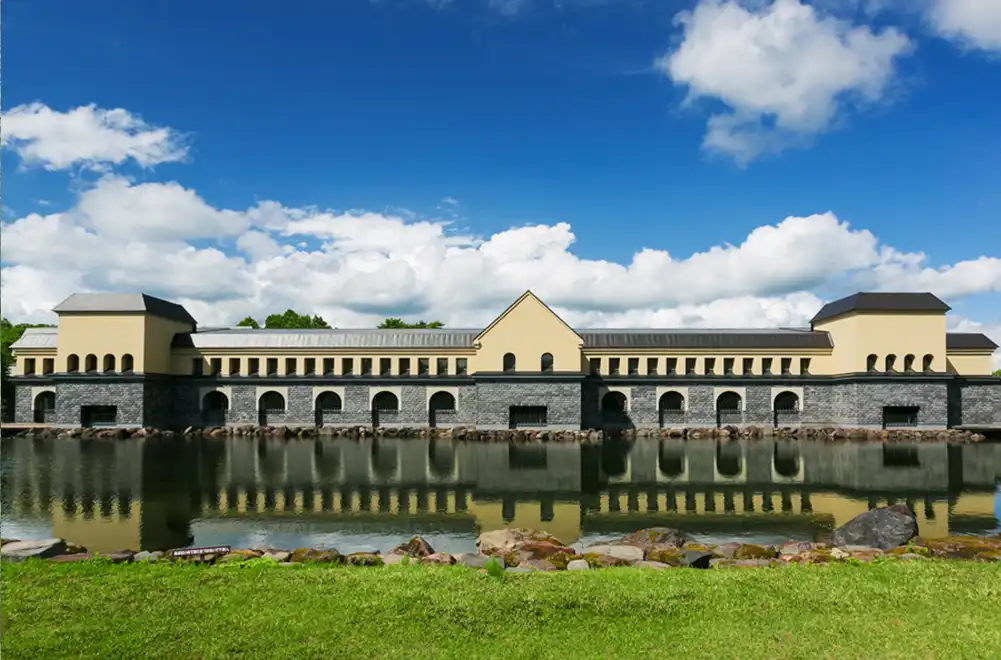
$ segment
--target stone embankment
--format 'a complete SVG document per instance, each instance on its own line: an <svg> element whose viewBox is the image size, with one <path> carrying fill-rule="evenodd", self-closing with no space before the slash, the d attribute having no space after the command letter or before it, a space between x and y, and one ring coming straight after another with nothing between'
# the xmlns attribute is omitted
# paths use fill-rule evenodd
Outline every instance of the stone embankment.
<svg viewBox="0 0 1001 660"><path fill-rule="evenodd" d="M864 512L834 532L831 542L791 541L777 545L726 543L717 545L697 543L680 530L651 527L617 539L579 549L567 545L547 532L524 529L505 529L485 532L477 540L477 553L451 554L437 552L418 535L383 555L374 551L343 554L333 549L249 549L205 548L181 550L190 554L174 555L175 551L137 552L124 550L100 555L112 563L156 562L249 565L268 563L291 566L309 563L363 566L383 566L399 564L465 565L489 574L547 571L574 571L625 566L651 569L768 567L867 562L878 560L913 561L956 559L986 562L1001 562L1001 534L988 537L960 536L931 539L920 538L914 515L906 506L898 505ZM54 562L76 562L95 558L95 554L58 538L39 541L3 541L0 553L6 562L33 558Z"/></svg>
<svg viewBox="0 0 1001 660"><path fill-rule="evenodd" d="M17 434L23 437L48 438L117 439L152 437L188 437L205 436L218 438L235 436L281 438L363 438L380 437L445 439L470 442L498 442L598 444L608 437L626 440L639 438L670 439L752 439L770 438L815 440L831 442L870 442L874 443L941 442L960 444L983 442L986 436L971 431L902 429L889 430L815 427L786 428L750 427L645 429L557 431L539 430L481 430L470 427L438 428L374 428L365 426L329 428L276 426L264 427L248 425L221 427L190 427L181 432L149 428L131 429L28 429Z"/></svg>

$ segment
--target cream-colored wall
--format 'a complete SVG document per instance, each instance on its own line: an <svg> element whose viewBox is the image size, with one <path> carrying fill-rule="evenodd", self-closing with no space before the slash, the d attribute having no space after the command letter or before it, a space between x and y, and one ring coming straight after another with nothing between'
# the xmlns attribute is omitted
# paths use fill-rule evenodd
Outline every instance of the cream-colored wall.
<svg viewBox="0 0 1001 660"><path fill-rule="evenodd" d="M92 354L96 355L98 372L102 370L104 356L109 353L115 356L116 370L120 369L122 356L130 353L133 357L134 371L145 371L145 315L141 313L121 314L61 314L58 323L57 356L56 372L67 372L67 357L75 353L79 358L79 368L82 373L86 366L86 355Z"/></svg>
<svg viewBox="0 0 1001 660"><path fill-rule="evenodd" d="M45 359L50 359L54 361L54 366L53 371L58 370L58 364L57 353L55 349L48 348L42 349L17 349L14 353L14 361L12 365L10 376L26 375L26 361L29 359L35 359L35 366L34 375L42 375L44 372L43 367Z"/></svg>
<svg viewBox="0 0 1001 660"><path fill-rule="evenodd" d="M470 363L470 372L499 372L503 370L503 356L508 353L514 354L516 359L515 372L539 372L541 368L541 356L547 352L553 355L553 372L579 372L581 368L581 338L558 317L533 295L527 293L479 337L479 349Z"/></svg>
<svg viewBox="0 0 1001 660"><path fill-rule="evenodd" d="M649 375L647 359L657 357L657 375L667 375L667 359L677 359L677 375L685 375L686 360L692 358L696 359L696 375L707 375L706 366L706 358L715 358L714 374L722 376L725 372L725 359L734 359L733 373L737 375L743 374L743 359L753 359L751 374L758 375L763 373L763 358L772 358L771 374L781 375L782 358L792 359L790 374L801 375L801 358L810 359L809 374L820 375L835 373L831 371L833 362L830 351L804 352L795 353L761 352L722 353L688 352L647 350L643 352L622 353L617 350L605 349L584 349L584 362L589 372L591 358L598 358L602 360L600 374L609 376L609 358L616 358L620 360L619 375L628 375L628 358L639 358L639 375Z"/></svg>
<svg viewBox="0 0 1001 660"><path fill-rule="evenodd" d="M970 352L951 352L947 354L947 366L949 373L957 374L967 376L981 376L990 375L993 371L993 353L968 351Z"/></svg>
<svg viewBox="0 0 1001 660"><path fill-rule="evenodd" d="M903 372L905 355L914 355L914 371L921 371L925 354L933 355L932 371L943 372L946 367L946 319L944 313L929 314L925 313L856 313L814 325L816 330L829 332L834 342L833 361L834 373L853 373L866 371L868 355L873 354L877 356L877 371L883 371L886 355L896 355L894 371Z"/></svg>
<svg viewBox="0 0 1001 660"><path fill-rule="evenodd" d="M172 373L172 354L171 343L175 334L187 332L191 332L194 328L184 323L155 316L147 315L145 329L145 346L144 367L142 371L149 373ZM137 363L136 370L140 370Z"/></svg>

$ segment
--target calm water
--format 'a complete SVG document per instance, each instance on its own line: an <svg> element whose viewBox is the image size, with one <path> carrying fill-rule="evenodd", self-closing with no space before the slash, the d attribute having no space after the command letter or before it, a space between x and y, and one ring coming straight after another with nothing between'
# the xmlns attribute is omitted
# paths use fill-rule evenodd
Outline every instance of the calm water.
<svg viewBox="0 0 1001 660"><path fill-rule="evenodd" d="M342 551L387 550L413 533L423 534L437 549L452 552L471 551L478 532L509 526L544 528L568 543L580 544L654 525L682 528L699 539L769 542L787 538L822 539L856 514L883 503L907 502L917 514L921 532L928 536L988 532L1001 529L1001 443L962 446L834 444L802 441L637 440L632 447L610 441L601 446L476 444L413 440L314 440L224 439L117 441L5 438L0 456L0 530L5 538L63 537L98 551L214 545L289 547L336 547Z"/></svg>

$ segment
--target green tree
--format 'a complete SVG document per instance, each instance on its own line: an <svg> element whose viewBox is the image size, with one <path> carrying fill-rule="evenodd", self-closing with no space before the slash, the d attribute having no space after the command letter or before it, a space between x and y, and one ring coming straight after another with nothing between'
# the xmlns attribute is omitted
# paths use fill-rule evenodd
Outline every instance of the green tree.
<svg viewBox="0 0 1001 660"><path fill-rule="evenodd" d="M444 328L445 324L439 321L428 322L421 320L414 323L408 323L399 318L387 318L377 327L381 329L437 329Z"/></svg>
<svg viewBox="0 0 1001 660"><path fill-rule="evenodd" d="M288 309L282 314L271 314L265 320L264 328L273 329L330 329L330 325L321 317L317 315L312 316L299 314L292 309Z"/></svg>
<svg viewBox="0 0 1001 660"><path fill-rule="evenodd" d="M260 325L253 317L247 316L237 324L237 327L247 327L255 329L259 329Z"/></svg>
<svg viewBox="0 0 1001 660"><path fill-rule="evenodd" d="M999 370L994 371L992 375L995 376L1001 377L1001 369L997 369Z"/></svg>

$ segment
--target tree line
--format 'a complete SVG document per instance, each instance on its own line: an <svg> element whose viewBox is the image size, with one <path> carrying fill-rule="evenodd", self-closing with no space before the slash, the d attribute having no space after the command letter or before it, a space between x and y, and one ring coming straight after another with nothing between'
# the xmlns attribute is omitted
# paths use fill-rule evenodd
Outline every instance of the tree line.
<svg viewBox="0 0 1001 660"><path fill-rule="evenodd" d="M330 325L319 315L300 314L289 308L285 313L268 315L265 319L263 325L251 316L247 316L236 325L240 327L247 327L257 329L263 328L270 329L331 329ZM407 322L400 318L393 317L384 319L376 328L383 329L436 329L445 328L445 323L438 321L425 321Z"/></svg>

